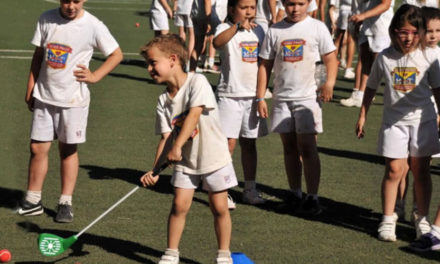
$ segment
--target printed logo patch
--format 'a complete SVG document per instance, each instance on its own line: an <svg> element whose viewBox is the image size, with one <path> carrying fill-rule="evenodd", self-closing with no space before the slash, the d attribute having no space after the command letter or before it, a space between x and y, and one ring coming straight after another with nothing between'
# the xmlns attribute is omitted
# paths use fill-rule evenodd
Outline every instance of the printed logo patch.
<svg viewBox="0 0 440 264"><path fill-rule="evenodd" d="M185 120L189 112L189 110L186 111L176 116L172 119L172 126L173 126L176 133L179 134L181 130ZM190 139L193 139L198 133L198 128L195 128L192 133L190 137Z"/></svg>
<svg viewBox="0 0 440 264"><path fill-rule="evenodd" d="M242 52L241 51L242 57L242 61L247 62L253 63L258 61L258 42L254 41L255 42L241 42L240 45Z"/></svg>
<svg viewBox="0 0 440 264"><path fill-rule="evenodd" d="M49 43L47 46L48 53L47 58L47 63L51 68L58 69L64 69L66 65L66 62L70 53L72 53L72 49L68 46L62 44L56 43Z"/></svg>
<svg viewBox="0 0 440 264"><path fill-rule="evenodd" d="M394 69L392 73L393 88L398 91L403 92L410 92L415 88L416 84L416 77L418 73L417 68L413 67L399 67Z"/></svg>
<svg viewBox="0 0 440 264"><path fill-rule="evenodd" d="M299 39L294 39L290 40L286 40L281 43L282 47L282 51L283 61L290 62L294 62L301 61L303 60L304 46L306 44L305 40Z"/></svg>

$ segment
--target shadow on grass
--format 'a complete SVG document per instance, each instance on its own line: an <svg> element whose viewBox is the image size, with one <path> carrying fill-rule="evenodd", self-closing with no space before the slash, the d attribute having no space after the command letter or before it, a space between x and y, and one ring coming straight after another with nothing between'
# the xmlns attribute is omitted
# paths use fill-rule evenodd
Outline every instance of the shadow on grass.
<svg viewBox="0 0 440 264"><path fill-rule="evenodd" d="M404 252L410 254L415 255L422 258L430 260L435 260L438 262L440 262L440 251L434 251L420 252L416 252L412 250L408 247L400 247L399 249Z"/></svg>
<svg viewBox="0 0 440 264"><path fill-rule="evenodd" d="M52 261L44 262L37 262L33 261L25 262L15 262L20 264L31 263L56 263L69 258L70 257L78 257L90 254L90 252L82 250L84 245L91 245L99 247L108 252L141 263L156 263L144 256L152 256L159 258L163 252L140 244L135 242L109 237L101 236L85 233L70 247L71 248L66 250L69 254L66 256L61 257ZM64 238L67 238L76 234L70 231L55 229L42 229L37 225L31 222L19 222L17 225L30 233L34 233L38 234L43 233L48 233L55 234ZM182 258L179 260L183 263L190 263L194 264L199 263L187 258Z"/></svg>
<svg viewBox="0 0 440 264"><path fill-rule="evenodd" d="M0 199L0 207L2 207L12 209L17 209L22 198L23 198L24 192L20 190L15 190L2 187L0 187L0 194L1 192Z"/></svg>

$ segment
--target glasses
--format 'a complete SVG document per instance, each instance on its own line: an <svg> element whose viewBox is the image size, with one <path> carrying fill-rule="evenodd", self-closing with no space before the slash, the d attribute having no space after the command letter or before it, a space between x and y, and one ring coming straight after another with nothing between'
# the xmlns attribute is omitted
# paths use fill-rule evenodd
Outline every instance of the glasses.
<svg viewBox="0 0 440 264"><path fill-rule="evenodd" d="M415 37L416 37L420 36L418 35L418 31L414 30L395 30L395 31L399 37L409 37L411 35Z"/></svg>

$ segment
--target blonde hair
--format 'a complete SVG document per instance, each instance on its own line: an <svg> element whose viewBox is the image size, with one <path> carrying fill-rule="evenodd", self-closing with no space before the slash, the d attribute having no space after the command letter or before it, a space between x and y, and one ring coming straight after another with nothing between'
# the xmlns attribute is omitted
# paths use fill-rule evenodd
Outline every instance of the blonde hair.
<svg viewBox="0 0 440 264"><path fill-rule="evenodd" d="M164 35L160 35L154 38L149 42L141 48L140 53L146 60L147 56L147 52L153 47L156 47L162 52L168 55L172 55L173 54L177 56L181 65L182 69L185 70L188 59L188 53L186 48L185 43L182 38L175 34L169 33Z"/></svg>

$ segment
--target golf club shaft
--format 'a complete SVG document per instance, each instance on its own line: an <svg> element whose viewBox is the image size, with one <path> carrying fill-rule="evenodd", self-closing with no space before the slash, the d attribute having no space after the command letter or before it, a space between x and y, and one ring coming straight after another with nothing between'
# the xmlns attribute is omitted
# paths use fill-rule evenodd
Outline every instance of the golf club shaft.
<svg viewBox="0 0 440 264"><path fill-rule="evenodd" d="M134 188L128 193L114 204L87 226L76 235L74 236L77 238L80 236L87 230L100 220L111 211L135 192L139 189L140 186L137 186ZM160 166L160 167L153 169L153 174L154 176L157 175L164 169L168 166L168 163L165 163Z"/></svg>

